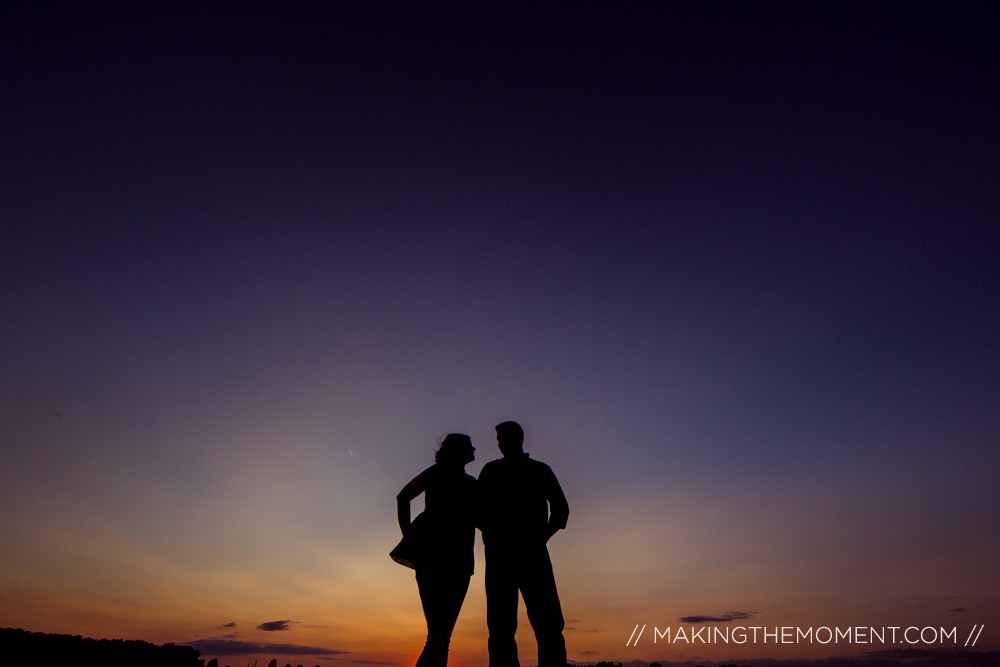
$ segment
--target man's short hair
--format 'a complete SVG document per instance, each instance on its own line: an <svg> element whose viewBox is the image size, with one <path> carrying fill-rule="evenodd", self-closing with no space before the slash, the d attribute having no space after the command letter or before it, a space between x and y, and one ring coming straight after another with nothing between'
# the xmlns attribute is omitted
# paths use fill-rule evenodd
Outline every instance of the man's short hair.
<svg viewBox="0 0 1000 667"><path fill-rule="evenodd" d="M524 438L524 433L522 428L516 421L506 421L497 425L495 429L498 435L503 438L516 441L521 444L523 444Z"/></svg>

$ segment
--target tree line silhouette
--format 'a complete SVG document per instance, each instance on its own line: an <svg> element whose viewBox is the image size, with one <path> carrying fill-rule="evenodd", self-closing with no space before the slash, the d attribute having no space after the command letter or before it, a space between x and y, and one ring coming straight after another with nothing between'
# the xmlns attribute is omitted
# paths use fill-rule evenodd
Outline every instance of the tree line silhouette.
<svg viewBox="0 0 1000 667"><path fill-rule="evenodd" d="M75 635L42 633L10 628L0 628L0 651L4 664L27 665L31 664L52 665L63 665L84 664L104 667L218 667L218 658L213 658L206 663L197 649L189 646L172 644L158 645L138 640L106 639L93 639ZM277 659L272 659L267 667L278 667ZM257 662L253 661L250 666L256 667Z"/></svg>
<svg viewBox="0 0 1000 667"><path fill-rule="evenodd" d="M189 646L169 644L159 645L137 640L107 639L93 639L75 635L39 633L3 627L0 631L0 650L6 664L36 664L59 665L86 664L104 667L133 667L138 664L147 667L205 667L199 651Z"/></svg>
<svg viewBox="0 0 1000 667"><path fill-rule="evenodd" d="M218 660L214 658L207 663L206 667L218 667ZM278 663L277 659L273 659L268 663L267 667L278 667ZM247 667L257 667L257 661L253 661ZM291 663L286 663L285 667L292 667ZM297 667L304 667L300 663ZM318 664L314 667L320 667Z"/></svg>

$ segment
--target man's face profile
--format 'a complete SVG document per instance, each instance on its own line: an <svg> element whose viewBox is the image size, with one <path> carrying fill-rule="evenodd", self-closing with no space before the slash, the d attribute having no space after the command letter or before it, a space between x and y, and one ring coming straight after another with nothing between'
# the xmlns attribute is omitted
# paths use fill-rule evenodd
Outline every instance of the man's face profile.
<svg viewBox="0 0 1000 667"><path fill-rule="evenodd" d="M518 437L508 429L497 429L497 441L498 447L503 455L507 456L518 453L521 448L521 443Z"/></svg>

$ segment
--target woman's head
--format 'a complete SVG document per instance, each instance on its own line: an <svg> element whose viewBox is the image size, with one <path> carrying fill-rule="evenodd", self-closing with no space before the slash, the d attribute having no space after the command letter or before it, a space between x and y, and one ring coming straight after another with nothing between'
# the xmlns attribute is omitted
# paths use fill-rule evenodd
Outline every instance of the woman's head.
<svg viewBox="0 0 1000 667"><path fill-rule="evenodd" d="M472 444L471 439L468 435L457 433L450 433L440 442L440 446L435 455L435 462L441 464L462 466L474 460L474 455L475 449Z"/></svg>

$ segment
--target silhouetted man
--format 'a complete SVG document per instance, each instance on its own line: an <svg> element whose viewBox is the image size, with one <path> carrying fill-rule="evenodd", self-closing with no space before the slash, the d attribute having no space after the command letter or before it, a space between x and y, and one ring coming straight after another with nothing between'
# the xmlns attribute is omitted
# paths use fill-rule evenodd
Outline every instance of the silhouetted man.
<svg viewBox="0 0 1000 667"><path fill-rule="evenodd" d="M486 557L485 585L487 598L489 667L519 667L516 640L518 593L523 597L529 621L536 635L539 667L566 667L566 650L563 635L564 623L546 542L557 530L565 528L569 512L568 504L556 477L547 465L532 459L523 450L523 429L515 422L509 421L496 425L497 443L504 458L486 463L479 476L482 511L481 525Z"/></svg>

